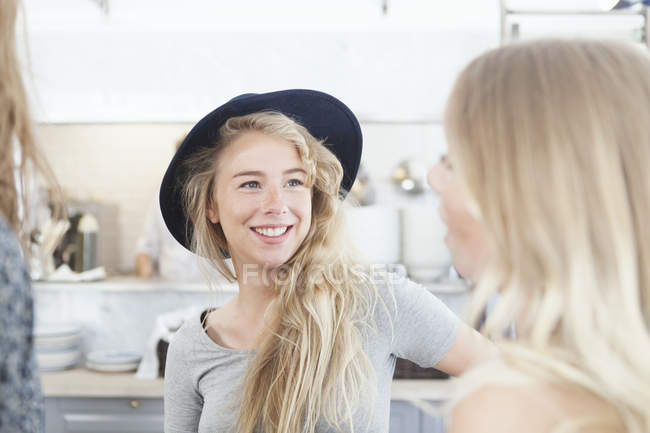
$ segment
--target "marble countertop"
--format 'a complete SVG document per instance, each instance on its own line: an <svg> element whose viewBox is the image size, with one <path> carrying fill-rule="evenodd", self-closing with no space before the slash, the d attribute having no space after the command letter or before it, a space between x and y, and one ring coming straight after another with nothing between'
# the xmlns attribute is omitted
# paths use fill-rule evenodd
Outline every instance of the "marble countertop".
<svg viewBox="0 0 650 433"><path fill-rule="evenodd" d="M53 372L41 372L42 387L45 397L101 397L134 398L161 398L163 394L163 379L146 380L136 379L134 373L104 373L91 371L84 368L75 368L75 369ZM445 400L450 392L450 381L442 379L434 380L427 380L399 379L393 381L391 400L420 401L425 400L436 401Z"/></svg>
<svg viewBox="0 0 650 433"><path fill-rule="evenodd" d="M176 281L159 278L144 279L133 276L112 276L104 280L89 282L63 282L35 281L32 283L35 290L42 291L59 291L63 290L72 291L77 290L86 291L90 290L99 291L174 291L203 292L209 291L209 286L204 282L194 282ZM224 280L224 282L214 289L227 292L236 292L238 288L236 284L228 282Z"/></svg>
<svg viewBox="0 0 650 433"><path fill-rule="evenodd" d="M32 283L35 290L42 291L72 291L77 290L86 291L90 290L99 291L169 291L206 292L211 290L206 282L194 282L176 281L159 278L144 279L133 276L111 276L104 280L89 282L62 282L36 281ZM456 281L432 282L419 282L431 291L438 294L462 294L467 292L467 288L461 280ZM238 292L238 284L225 281L213 288L221 292L234 293Z"/></svg>

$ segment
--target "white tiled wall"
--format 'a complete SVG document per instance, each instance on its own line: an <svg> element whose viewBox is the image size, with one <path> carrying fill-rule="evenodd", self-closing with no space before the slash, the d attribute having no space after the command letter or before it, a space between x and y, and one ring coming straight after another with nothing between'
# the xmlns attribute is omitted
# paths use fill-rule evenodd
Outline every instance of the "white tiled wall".
<svg viewBox="0 0 650 433"><path fill-rule="evenodd" d="M100 240L100 258L109 271L117 272L133 271L136 241L141 231L147 210L157 194L161 179L174 151L176 141L191 129L192 124L176 123L154 124L43 124L39 126L40 143L60 183L71 198L92 200L100 202L102 230ZM399 161L405 158L416 158L430 165L446 147L441 126L436 124L363 123L364 143L363 161L372 179L377 186L377 202L391 206L405 206L436 201L431 191L416 197L408 197L398 193L389 181L391 171Z"/></svg>

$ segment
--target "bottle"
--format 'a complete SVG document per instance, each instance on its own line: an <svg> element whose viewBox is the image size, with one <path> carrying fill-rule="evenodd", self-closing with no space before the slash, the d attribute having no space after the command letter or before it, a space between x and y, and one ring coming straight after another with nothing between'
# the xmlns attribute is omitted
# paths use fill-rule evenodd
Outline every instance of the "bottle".
<svg viewBox="0 0 650 433"><path fill-rule="evenodd" d="M77 227L76 244L75 272L83 272L97 267L97 242L99 226L96 218L91 213L84 213L80 219Z"/></svg>

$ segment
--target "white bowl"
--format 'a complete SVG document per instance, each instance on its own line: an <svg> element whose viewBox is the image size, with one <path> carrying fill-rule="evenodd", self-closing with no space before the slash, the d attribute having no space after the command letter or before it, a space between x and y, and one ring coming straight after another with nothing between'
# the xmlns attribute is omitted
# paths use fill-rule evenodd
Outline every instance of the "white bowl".
<svg viewBox="0 0 650 433"><path fill-rule="evenodd" d="M119 351L115 350L113 351L94 351L87 354L86 357L87 361L96 364L117 365L139 363L142 357L140 353L138 353L127 351Z"/></svg>
<svg viewBox="0 0 650 433"><path fill-rule="evenodd" d="M34 331L34 335L37 339L58 337L74 335L80 335L82 327L78 324L72 323L65 323L38 323L35 327Z"/></svg>
<svg viewBox="0 0 650 433"><path fill-rule="evenodd" d="M139 362L127 363L119 364L115 364L95 363L91 361L87 361L85 366L89 369L102 372L124 372L133 371L137 369Z"/></svg>
<svg viewBox="0 0 650 433"><path fill-rule="evenodd" d="M68 335L45 337L35 337L34 340L35 347L37 351L41 351L62 350L71 349L75 346L79 346L81 342L81 336L78 334L71 334L73 335Z"/></svg>
<svg viewBox="0 0 650 433"><path fill-rule="evenodd" d="M59 370L69 368L75 365L79 359L81 353L78 347L77 349L65 351L58 351L46 353L36 353L37 362L41 371L46 371Z"/></svg>

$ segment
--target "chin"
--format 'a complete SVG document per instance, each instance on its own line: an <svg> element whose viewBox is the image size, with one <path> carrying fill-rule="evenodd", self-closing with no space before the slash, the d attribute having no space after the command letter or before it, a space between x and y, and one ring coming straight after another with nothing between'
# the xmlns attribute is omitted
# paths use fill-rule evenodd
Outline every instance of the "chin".
<svg viewBox="0 0 650 433"><path fill-rule="evenodd" d="M261 258L260 263L266 268L272 269L277 268L287 263L287 261L292 257L289 255L284 256L267 257Z"/></svg>

